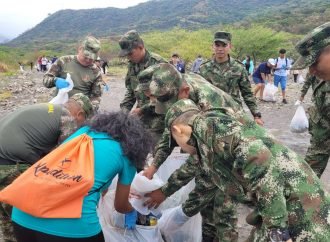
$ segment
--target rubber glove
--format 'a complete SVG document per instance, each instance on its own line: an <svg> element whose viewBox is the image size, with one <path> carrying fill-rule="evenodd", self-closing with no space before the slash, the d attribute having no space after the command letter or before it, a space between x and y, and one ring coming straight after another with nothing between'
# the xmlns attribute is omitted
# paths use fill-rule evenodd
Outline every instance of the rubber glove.
<svg viewBox="0 0 330 242"><path fill-rule="evenodd" d="M105 92L109 91L110 88L109 87L106 83L104 86L104 91L107 91Z"/></svg>
<svg viewBox="0 0 330 242"><path fill-rule="evenodd" d="M137 218L137 212L134 208L134 210L128 213L125 213L125 228L130 229L135 229Z"/></svg>
<svg viewBox="0 0 330 242"><path fill-rule="evenodd" d="M58 89L60 89L65 88L69 86L69 84L65 79L57 77L55 81L55 84Z"/></svg>

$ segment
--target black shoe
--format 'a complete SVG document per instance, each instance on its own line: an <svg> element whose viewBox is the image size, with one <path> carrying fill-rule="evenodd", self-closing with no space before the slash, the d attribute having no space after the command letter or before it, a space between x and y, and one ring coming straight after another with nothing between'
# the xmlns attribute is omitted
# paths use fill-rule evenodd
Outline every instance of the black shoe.
<svg viewBox="0 0 330 242"><path fill-rule="evenodd" d="M283 104L287 104L288 103L286 99L283 99L282 102Z"/></svg>

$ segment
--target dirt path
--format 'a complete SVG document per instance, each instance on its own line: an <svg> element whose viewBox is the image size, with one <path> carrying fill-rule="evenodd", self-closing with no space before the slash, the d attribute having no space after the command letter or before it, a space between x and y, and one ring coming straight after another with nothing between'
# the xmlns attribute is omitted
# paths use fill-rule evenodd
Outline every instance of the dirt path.
<svg viewBox="0 0 330 242"><path fill-rule="evenodd" d="M265 123L265 127L278 139L300 154L304 155L309 144L309 133L297 134L289 132L289 125L296 109L294 103L299 96L300 84L295 84L289 79L287 93L287 97L289 104L284 105L279 102L275 103L258 102ZM19 107L39 102L44 102L48 100L52 91L42 86L42 74L35 72L26 72L26 73L11 77L0 77L0 118L4 115ZM104 76L106 82L110 85L110 90L103 95L100 110L115 111L119 110L119 103L123 98L125 93L124 80L123 76L117 76L110 75ZM245 215L249 212L246 207L240 206L239 211L239 223L240 241L244 241L247 237L251 227L245 223ZM322 180L328 191L330 191L329 176L329 166L323 175ZM310 97L311 93L309 92L305 99L304 107L306 108L311 104ZM181 159L184 157L178 153L174 153L170 158ZM12 96L9 98L3 98L11 92Z"/></svg>

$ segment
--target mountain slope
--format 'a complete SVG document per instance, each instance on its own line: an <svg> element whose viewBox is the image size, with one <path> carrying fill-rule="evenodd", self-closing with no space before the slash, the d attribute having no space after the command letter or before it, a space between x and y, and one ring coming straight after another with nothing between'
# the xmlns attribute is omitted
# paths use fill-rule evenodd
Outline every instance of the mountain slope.
<svg viewBox="0 0 330 242"><path fill-rule="evenodd" d="M38 43L46 43L52 41L71 40L75 40L88 34L92 34L98 37L102 37L122 34L128 30L132 29L136 29L141 32L147 32L153 30L166 30L175 27L190 29L207 28L223 24L239 23L243 25L247 23L260 20L280 30L284 28L288 29L292 23L294 26L307 24L316 26L320 22L330 16L328 0L248 0L178 0L174 1L170 0L153 0L125 9L110 8L81 10L61 10L51 15L35 27L8 43L14 46L21 46L31 42ZM316 15L318 16L323 15L326 17L320 18L312 18L312 22L305 23L304 18ZM306 27L296 28L296 32L302 32L306 31ZM298 18L294 18L297 14Z"/></svg>

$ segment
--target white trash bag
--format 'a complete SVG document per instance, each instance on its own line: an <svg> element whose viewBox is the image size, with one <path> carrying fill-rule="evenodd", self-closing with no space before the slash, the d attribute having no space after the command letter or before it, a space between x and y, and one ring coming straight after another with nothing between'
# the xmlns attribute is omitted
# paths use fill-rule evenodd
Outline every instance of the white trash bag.
<svg viewBox="0 0 330 242"><path fill-rule="evenodd" d="M99 203L98 210L99 220L101 225L105 240L105 242L148 242L152 241L157 242L163 242L158 226L148 226L136 225L136 228L133 230L129 230L124 227L125 215L120 213L115 210L114 206L115 190L109 190L106 195L101 198Z"/></svg>
<svg viewBox="0 0 330 242"><path fill-rule="evenodd" d="M179 207L171 208L164 211L162 217L159 219L158 224L160 230L163 237L166 242L202 242L202 219L200 213L199 213L189 219L182 211L181 206Z"/></svg>
<svg viewBox="0 0 330 242"><path fill-rule="evenodd" d="M302 84L306 81L305 80L304 77L300 74L299 74L297 79L297 83Z"/></svg>
<svg viewBox="0 0 330 242"><path fill-rule="evenodd" d="M57 94L49 103L56 104L63 104L67 102L69 98L68 93L68 92L72 90L74 86L73 82L69 73L67 73L67 75L66 79L69 84L69 86L68 87L59 89L58 93Z"/></svg>
<svg viewBox="0 0 330 242"><path fill-rule="evenodd" d="M165 183L159 178L157 174L155 174L151 180L146 177L142 174L143 170L138 174L136 174L131 185L131 189L135 190L133 191L141 198L136 198L134 197L129 199L129 200L131 204L140 214L147 215L152 212L155 216L159 215L161 210L161 205L159 208L155 209L152 208L150 209L146 206L143 205L146 200L148 200L148 198L143 196L145 195L145 194L153 191L158 189L164 185Z"/></svg>
<svg viewBox="0 0 330 242"><path fill-rule="evenodd" d="M278 89L274 84L268 83L267 83L264 89L263 94L263 101L271 102L275 102L276 100L276 99L275 95L278 90Z"/></svg>
<svg viewBox="0 0 330 242"><path fill-rule="evenodd" d="M292 120L291 119L290 128L291 132L298 133L302 133L308 130L309 122L308 124L308 119L306 115L306 113L302 105L299 105Z"/></svg>

